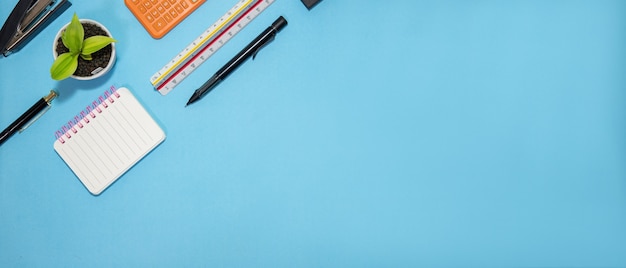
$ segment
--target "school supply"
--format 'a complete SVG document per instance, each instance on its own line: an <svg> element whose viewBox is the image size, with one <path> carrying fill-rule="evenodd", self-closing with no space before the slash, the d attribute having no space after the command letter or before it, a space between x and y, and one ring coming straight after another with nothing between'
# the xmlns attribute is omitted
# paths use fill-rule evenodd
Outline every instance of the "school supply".
<svg viewBox="0 0 626 268"><path fill-rule="evenodd" d="M275 39L276 34L288 24L287 20L280 16L269 27L260 34L250 43L234 57L220 69L207 81L199 88L194 93L189 100L187 104L188 105L197 101L216 86L249 58L253 58L254 59L259 51L268 44Z"/></svg>
<svg viewBox="0 0 626 268"><path fill-rule="evenodd" d="M275 0L240 0L224 15L212 25L156 73L151 77L150 82L160 94L165 95L169 92L200 65L247 25L270 5Z"/></svg>
<svg viewBox="0 0 626 268"><path fill-rule="evenodd" d="M61 13L71 5L70 1L64 0L19 0L15 7L10 14L0 30L0 53L6 57L23 46L36 35Z"/></svg>
<svg viewBox="0 0 626 268"><path fill-rule="evenodd" d="M55 97L56 99L57 93L52 89L49 94L45 96L40 99L23 114L10 125L6 129L0 133L0 145L1 145L16 132L20 133L28 127L42 115L51 107L50 104Z"/></svg>
<svg viewBox="0 0 626 268"><path fill-rule="evenodd" d="M316 5L320 2L322 1L320 0L301 0L302 3L306 6L308 10L310 10Z"/></svg>
<svg viewBox="0 0 626 268"><path fill-rule="evenodd" d="M207 0L124 0L127 7L139 21L152 37L157 39L162 37L171 30Z"/></svg>
<svg viewBox="0 0 626 268"><path fill-rule="evenodd" d="M129 89L123 87L118 89L112 87L55 133L54 149L89 191L94 195L98 195L164 140L166 135L155 121L133 95Z"/></svg>

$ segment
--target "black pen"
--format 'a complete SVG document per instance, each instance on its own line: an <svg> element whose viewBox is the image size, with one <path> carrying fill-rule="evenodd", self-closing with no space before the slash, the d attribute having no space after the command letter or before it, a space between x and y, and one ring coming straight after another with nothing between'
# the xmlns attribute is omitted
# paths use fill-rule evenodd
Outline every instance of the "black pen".
<svg viewBox="0 0 626 268"><path fill-rule="evenodd" d="M189 105L199 100L204 95L212 89L250 57L254 59L258 51L274 39L276 34L288 24L284 17L281 16L271 24L272 25L265 30L225 65L220 69L207 81L199 88L193 94L186 105Z"/></svg>
<svg viewBox="0 0 626 268"><path fill-rule="evenodd" d="M57 95L56 91L51 90L49 94L41 99L37 102L16 120L3 131L0 134L0 146L10 137L17 131L21 132L25 129L41 115L42 115L44 110L50 107L51 102Z"/></svg>

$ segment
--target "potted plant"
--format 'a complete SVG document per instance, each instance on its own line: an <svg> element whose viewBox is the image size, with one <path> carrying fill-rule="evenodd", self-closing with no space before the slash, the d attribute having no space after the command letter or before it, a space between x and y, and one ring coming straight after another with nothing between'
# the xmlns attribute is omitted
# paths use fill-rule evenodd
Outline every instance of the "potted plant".
<svg viewBox="0 0 626 268"><path fill-rule="evenodd" d="M57 34L53 43L53 55L55 59L50 69L51 77L56 80L61 80L70 77L80 80L90 80L101 76L110 70L115 60L115 44L116 40L112 38L111 33L101 24L95 21L87 19L78 20L78 15L74 14L71 22L65 25Z"/></svg>

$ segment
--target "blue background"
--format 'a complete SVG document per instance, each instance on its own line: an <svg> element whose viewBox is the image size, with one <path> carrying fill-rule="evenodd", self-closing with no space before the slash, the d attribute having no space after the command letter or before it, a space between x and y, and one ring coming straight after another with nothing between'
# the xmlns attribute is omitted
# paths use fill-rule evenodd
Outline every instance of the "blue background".
<svg viewBox="0 0 626 268"><path fill-rule="evenodd" d="M121 1L78 1L19 52L0 60L0 126L5 127L53 87L61 93L50 111L26 131L13 137L0 148L0 266L70 266L364 267L626 267L626 1L454 1L323 1L310 12L298 0L278 0L167 96L162 96L151 88L148 78L237 2L210 0L159 41L151 38ZM54 132L112 84L129 87L166 132L167 140L99 196L92 196L53 150ZM73 14L103 22L118 41L118 58L112 73L95 81L54 81L49 77L52 39ZM197 104L183 107L194 90L281 14L290 24L253 60L245 64ZM0 17L3 21L17 1L0 1Z"/></svg>

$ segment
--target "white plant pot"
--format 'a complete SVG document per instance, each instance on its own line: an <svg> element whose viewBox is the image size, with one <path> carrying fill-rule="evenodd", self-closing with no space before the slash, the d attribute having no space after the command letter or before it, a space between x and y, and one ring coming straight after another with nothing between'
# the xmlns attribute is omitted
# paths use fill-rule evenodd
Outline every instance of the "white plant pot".
<svg viewBox="0 0 626 268"><path fill-rule="evenodd" d="M111 43L112 50L110 59L106 66L106 67L93 70L91 76L81 76L71 75L72 78L79 80L90 80L95 79L104 75L111 70L116 58L115 42ZM56 51L57 43L62 34L65 29L69 24L69 22L60 29L56 35L52 45L52 53L55 60L58 56ZM90 19L78 19L82 23L88 23L95 24L106 32L109 37L113 37L109 30L105 26L98 22Z"/></svg>

